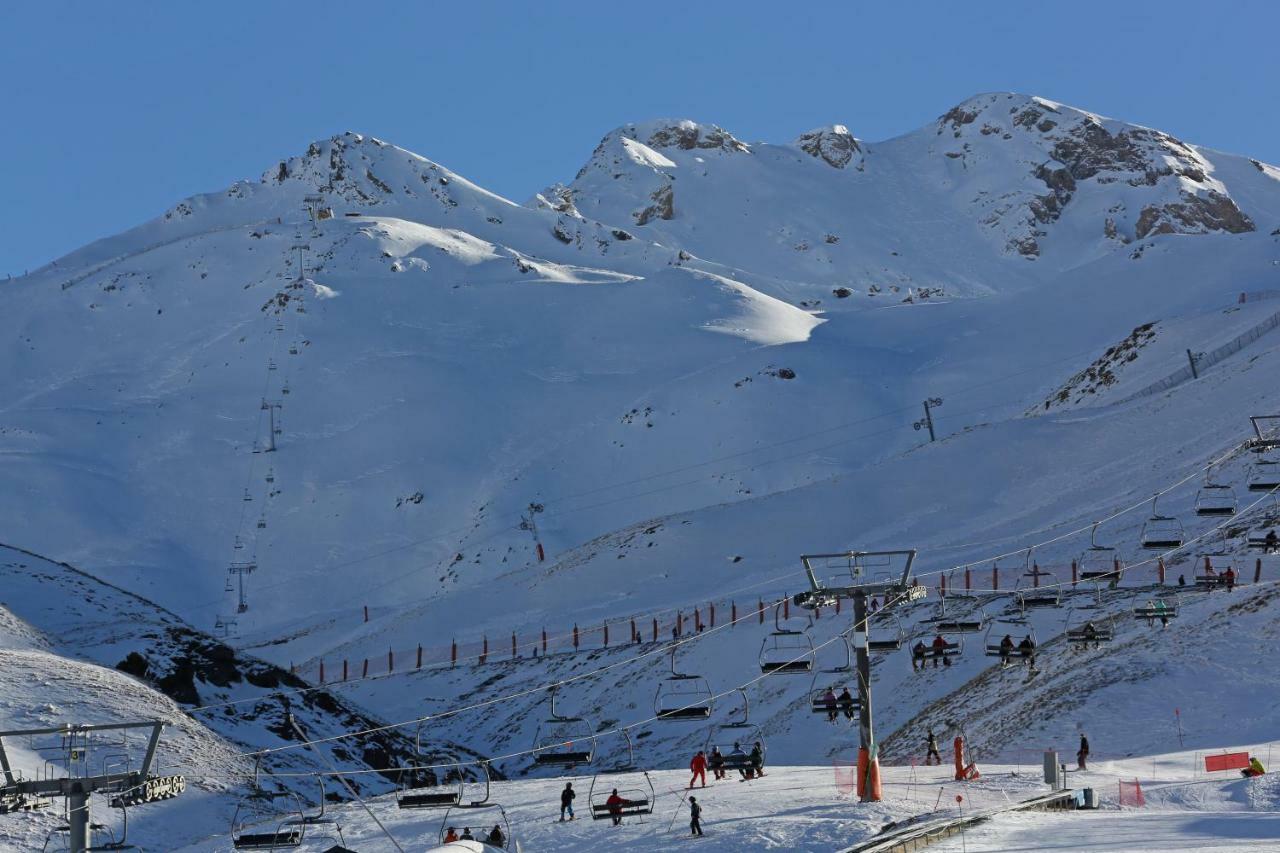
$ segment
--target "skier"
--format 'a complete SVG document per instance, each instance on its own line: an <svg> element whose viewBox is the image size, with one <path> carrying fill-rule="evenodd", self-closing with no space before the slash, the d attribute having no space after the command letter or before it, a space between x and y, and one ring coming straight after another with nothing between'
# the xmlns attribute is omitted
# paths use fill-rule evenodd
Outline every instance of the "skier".
<svg viewBox="0 0 1280 853"><path fill-rule="evenodd" d="M1087 621L1083 629L1083 635L1086 645L1092 641L1094 648L1100 648L1100 643L1098 640L1098 632L1096 626L1092 621Z"/></svg>
<svg viewBox="0 0 1280 853"><path fill-rule="evenodd" d="M1029 634L1018 644L1018 649L1020 654L1026 661L1029 668L1035 670L1035 643Z"/></svg>
<svg viewBox="0 0 1280 853"><path fill-rule="evenodd" d="M1087 770L1087 760L1090 752L1088 739L1082 732L1079 747L1077 754L1078 770Z"/></svg>
<svg viewBox="0 0 1280 853"><path fill-rule="evenodd" d="M1228 592L1232 591L1234 587L1236 578L1236 574L1232 568L1228 567L1222 574L1222 580L1225 585Z"/></svg>
<svg viewBox="0 0 1280 853"><path fill-rule="evenodd" d="M626 804L626 800L620 797L618 789L614 788L610 796L606 801L606 804L614 826L619 826L622 822L622 806Z"/></svg>
<svg viewBox="0 0 1280 853"><path fill-rule="evenodd" d="M1167 611L1167 608L1163 600L1158 600L1155 605L1155 610L1157 613L1163 628L1168 628L1169 618Z"/></svg>
<svg viewBox="0 0 1280 853"><path fill-rule="evenodd" d="M1249 766L1241 771L1243 777L1249 778L1264 775L1265 771L1263 765L1257 757L1252 757L1249 762Z"/></svg>
<svg viewBox="0 0 1280 853"><path fill-rule="evenodd" d="M499 825L495 824L491 831L488 834L485 840L486 844L500 848L505 847L506 840L504 835L501 830Z"/></svg>
<svg viewBox="0 0 1280 853"><path fill-rule="evenodd" d="M917 640L916 644L912 648L912 665L913 671L922 671L924 667L926 654L926 648L921 640Z"/></svg>
<svg viewBox="0 0 1280 853"><path fill-rule="evenodd" d="M851 721L854 719L855 705L856 704L847 686L842 689L842 691L838 699L839 705L846 718Z"/></svg>
<svg viewBox="0 0 1280 853"><path fill-rule="evenodd" d="M1264 538L1264 549L1266 553L1276 553L1280 548L1280 538L1275 530L1273 529L1268 532Z"/></svg>
<svg viewBox="0 0 1280 853"><path fill-rule="evenodd" d="M724 756L717 746L713 746L712 752L708 761L708 767L712 770L713 780L723 780L726 772L724 768L725 762Z"/></svg>
<svg viewBox="0 0 1280 853"><path fill-rule="evenodd" d="M1014 642L1010 634L1006 634L1000 643L1000 659L1002 668L1007 668L1010 664L1010 657L1014 647Z"/></svg>
<svg viewBox="0 0 1280 853"><path fill-rule="evenodd" d="M1185 587L1186 585L1185 577L1183 574L1179 574L1177 583L1179 587Z"/></svg>
<svg viewBox="0 0 1280 853"><path fill-rule="evenodd" d="M832 688L828 687L822 698L822 702L827 714L827 718L829 722L834 723L838 720L837 698Z"/></svg>
<svg viewBox="0 0 1280 853"><path fill-rule="evenodd" d="M565 788L561 791L560 798L560 805L561 811L560 818L560 822L565 822L567 813L570 822L574 819L573 801L577 795L572 788L572 783L566 783Z"/></svg>
<svg viewBox="0 0 1280 853"><path fill-rule="evenodd" d="M706 767L707 763L705 755L703 751L699 750L690 762L690 769L692 773L692 777L688 787L690 789L694 788L694 784L701 776L701 787L706 787Z"/></svg>
<svg viewBox="0 0 1280 853"><path fill-rule="evenodd" d="M447 844L458 841L459 837L456 831L455 827L449 826L442 841Z"/></svg>
<svg viewBox="0 0 1280 853"><path fill-rule="evenodd" d="M742 749L739 743L735 742L732 750L729 756L729 765L737 767L743 780L747 779L747 767L749 760L746 754Z"/></svg>
<svg viewBox="0 0 1280 853"><path fill-rule="evenodd" d="M750 754L750 761L753 772L756 777L763 777L764 756L761 741L756 741Z"/></svg>
<svg viewBox="0 0 1280 853"><path fill-rule="evenodd" d="M689 799L690 803L690 815L691 819L690 826L692 836L703 836L703 832L700 825L700 819L702 808L697 802L696 798L691 796Z"/></svg>
<svg viewBox="0 0 1280 853"><path fill-rule="evenodd" d="M941 759L937 739L930 725L927 732L927 743L926 766L930 765L931 762L940 765Z"/></svg>
<svg viewBox="0 0 1280 853"><path fill-rule="evenodd" d="M933 662L934 668L937 668L939 659L941 659L946 666L951 666L951 660L944 655L948 645L946 640L938 633L932 643Z"/></svg>

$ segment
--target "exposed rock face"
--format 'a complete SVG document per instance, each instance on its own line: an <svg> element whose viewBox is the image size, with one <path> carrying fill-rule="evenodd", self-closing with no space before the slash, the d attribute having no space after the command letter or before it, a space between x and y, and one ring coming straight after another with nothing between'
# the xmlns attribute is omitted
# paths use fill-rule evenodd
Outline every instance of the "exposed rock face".
<svg viewBox="0 0 1280 853"><path fill-rule="evenodd" d="M572 189L561 183L556 183L534 196L534 205L538 207L580 218L581 215L575 206Z"/></svg>
<svg viewBox="0 0 1280 853"><path fill-rule="evenodd" d="M796 145L811 156L820 159L835 168L841 169L846 168L852 161L857 169L862 167L863 157L862 147L857 139L851 135L844 125L832 125L812 130L802 135L796 140Z"/></svg>
<svg viewBox="0 0 1280 853"><path fill-rule="evenodd" d="M674 217L674 193L671 185L667 184L654 191L651 197L653 204L633 214L637 225L644 225L655 219L670 220Z"/></svg>
<svg viewBox="0 0 1280 853"><path fill-rule="evenodd" d="M628 125L636 134L631 138L639 139L652 148L660 149L673 147L684 150L702 149L706 150L715 149L740 153L750 153L749 147L718 126L701 124L692 121L685 120L649 128L643 139L639 134L644 130Z"/></svg>
<svg viewBox="0 0 1280 853"><path fill-rule="evenodd" d="M1254 225L1227 193L1225 186L1212 177L1212 166L1197 149L1163 132L1118 122L1038 98L1007 94L975 96L939 118L936 134L965 140L959 152L951 145L936 152L959 162L967 180L990 164L986 182L1011 185L1010 189L982 189L975 203L990 212L979 219L983 226L1003 235L1007 252L1030 258L1038 257L1051 228L1081 195L1105 192L1117 196L1096 228L1108 239L1126 242L1153 234L1253 231ZM1140 193L1100 189L1119 184ZM1027 170L1018 178L1017 167Z"/></svg>

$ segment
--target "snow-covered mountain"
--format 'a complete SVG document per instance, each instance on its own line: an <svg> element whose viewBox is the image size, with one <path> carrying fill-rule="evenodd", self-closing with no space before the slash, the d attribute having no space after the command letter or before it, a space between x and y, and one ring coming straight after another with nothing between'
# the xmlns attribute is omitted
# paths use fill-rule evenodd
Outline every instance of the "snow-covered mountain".
<svg viewBox="0 0 1280 853"><path fill-rule="evenodd" d="M799 552L918 546L924 574L1048 541L1180 482L1159 504L1201 534L1218 522L1193 515L1199 469L1246 438L1249 415L1280 412L1274 383L1280 284L1280 169L1032 96L975 96L919 130L879 143L856 138L856 121L813 129L784 144L748 142L715 125L674 119L630 124L606 134L578 174L517 205L404 148L350 132L320 142L223 191L184 199L155 220L92 244L0 288L5 373L0 378L1 539L106 581L82 596L135 613L118 644L50 642L35 651L116 668L133 652L156 663L120 667L148 690L183 668L170 631L203 648L235 648L247 669L277 679L414 649L538 635L743 595L750 601L800 590ZM404 720L510 688L520 699L451 719L430 736L481 755L521 751L535 732L548 672L564 677L619 660L609 677L579 682L566 700L604 721L643 717L666 658L612 651L348 683L349 706L314 709L310 727L332 731L361 719ZM768 681L753 696L771 741L794 762L826 760L848 742L794 713L804 688ZM39 591L62 583L51 568L0 603L8 647L32 655L15 637L51 635L82 618L82 603ZM764 628L717 635L688 657L723 689L751 679ZM983 674L977 658L884 711L883 738ZM281 737L274 705L258 720L209 722L206 733L237 753ZM705 732L646 733L647 762L670 765ZM1135 561L1143 512L1133 511L1103 529ZM1064 566L1090 543L1083 533L1036 550L1043 564ZM1255 459L1239 455L1212 473L1243 486ZM1015 687L982 682L984 717ZM938 443L914 426L931 397ZM1254 516L1237 523L1232 536L1265 526ZM1200 376L1179 378L1191 350ZM1214 606L1194 621L1216 625ZM1135 680L1157 671L1136 662Z"/></svg>

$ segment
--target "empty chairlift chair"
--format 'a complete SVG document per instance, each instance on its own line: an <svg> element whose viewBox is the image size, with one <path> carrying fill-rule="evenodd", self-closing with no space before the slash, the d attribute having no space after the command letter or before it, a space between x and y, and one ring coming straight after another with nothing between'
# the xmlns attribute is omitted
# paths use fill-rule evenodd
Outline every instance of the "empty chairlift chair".
<svg viewBox="0 0 1280 853"><path fill-rule="evenodd" d="M590 764L594 756L596 734L590 723L582 717L561 715L556 711L556 692L552 687L549 701L550 707L548 717L541 723L535 736L534 751L534 763L539 766L573 767L579 765Z"/></svg>
<svg viewBox="0 0 1280 853"><path fill-rule="evenodd" d="M809 674L813 670L816 653L806 625L805 629L799 629L784 627L780 620L783 604L779 603L775 609L775 630L763 640L759 657L761 673Z"/></svg>
<svg viewBox="0 0 1280 853"><path fill-rule="evenodd" d="M870 617L869 621L875 621L886 617L891 621L879 633L873 634L869 626L867 642L868 652L882 654L901 650L906 634L901 622L895 614L886 611L882 611Z"/></svg>
<svg viewBox="0 0 1280 853"><path fill-rule="evenodd" d="M1248 485L1249 491L1258 492L1268 492L1280 488L1280 463L1273 459L1264 457L1253 463L1249 474Z"/></svg>
<svg viewBox="0 0 1280 853"><path fill-rule="evenodd" d="M936 615L923 621L931 625L933 630L941 634L956 634L975 633L983 631L987 628L989 619L984 609L980 607L967 613L947 612L946 598L941 598L938 603Z"/></svg>
<svg viewBox="0 0 1280 853"><path fill-rule="evenodd" d="M675 661L676 646L672 645L670 663L671 673L659 685L655 695L654 708L655 716L661 720L672 721L705 720L711 715L713 694L706 678L697 675L678 672Z"/></svg>
<svg viewBox="0 0 1280 853"><path fill-rule="evenodd" d="M647 771L637 767L634 758L634 745L627 729L621 729L626 749L624 757L611 767L598 773L593 778L587 795L592 820L650 815L654 810L656 796L652 780ZM621 802L609 803L615 790Z"/></svg>
<svg viewBox="0 0 1280 853"><path fill-rule="evenodd" d="M1144 524L1140 535L1141 546L1146 549L1159 550L1177 548L1181 547L1185 540L1185 531L1180 521L1174 517L1161 515L1158 510L1159 493L1153 497L1152 506L1152 515Z"/></svg>
<svg viewBox="0 0 1280 853"><path fill-rule="evenodd" d="M400 784L396 797L398 807L404 809L448 808L459 805L463 800L465 784L461 766L455 758L441 762L423 752L421 741L421 723L418 730L415 740L416 759L414 768L402 770ZM444 767L430 766L438 764Z"/></svg>
<svg viewBox="0 0 1280 853"><path fill-rule="evenodd" d="M1091 532L1091 545L1079 556L1077 566L1080 580L1086 581L1118 583L1122 579L1124 567L1118 556L1118 551L1112 546L1099 544L1096 540L1096 533L1100 522L1094 522Z"/></svg>
<svg viewBox="0 0 1280 853"><path fill-rule="evenodd" d="M308 846L323 841L340 849L346 846L341 824L333 817L326 814L327 795L322 776L316 776L319 788L318 811L312 815L304 813L302 817L290 819L286 824L295 824L305 828ZM325 850L333 849L329 846L323 846Z"/></svg>
<svg viewBox="0 0 1280 853"><path fill-rule="evenodd" d="M1228 485L1206 483L1197 494L1195 505L1195 511L1198 516L1220 517L1225 516L1232 516L1237 512L1238 502L1234 489Z"/></svg>
<svg viewBox="0 0 1280 853"><path fill-rule="evenodd" d="M304 841L306 828L303 804L298 794L282 791L266 791L259 784L260 756L255 763L252 792L239 800L232 817L230 833L233 847L238 850L275 850L300 847Z"/></svg>

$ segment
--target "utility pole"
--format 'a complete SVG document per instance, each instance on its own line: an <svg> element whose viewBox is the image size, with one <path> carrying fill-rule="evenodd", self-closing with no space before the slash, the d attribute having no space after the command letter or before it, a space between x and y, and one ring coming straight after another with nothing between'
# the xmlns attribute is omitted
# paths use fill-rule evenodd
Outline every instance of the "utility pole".
<svg viewBox="0 0 1280 853"><path fill-rule="evenodd" d="M281 430L276 426L276 411L282 408L282 401L269 401L264 398L261 404L261 409L269 412L269 427L268 442L264 452L275 452L277 448L275 440L276 435L281 434Z"/></svg>
<svg viewBox="0 0 1280 853"><path fill-rule="evenodd" d="M108 846L93 846L91 842L90 795L95 792L114 795L110 802L112 807L120 809L176 797L185 790L186 781L183 775L157 776L151 773L159 738L165 723L160 720L101 725L65 725L53 728L0 731L0 815L30 809L46 798L62 797L66 802L68 850L72 853L83 853L90 850L118 850L133 849L123 837ZM48 735L59 735L68 775L56 777L50 773L34 780L26 780L13 771L4 746L4 738L34 738ZM77 768L89 768L94 732L127 731L133 729L151 729L141 769L106 772L108 766L121 766L120 743L114 740L102 744L114 753L101 756L104 773L77 775ZM57 766L46 761L46 769Z"/></svg>
<svg viewBox="0 0 1280 853"><path fill-rule="evenodd" d="M927 426L930 439L930 443L936 441L935 430L930 409L941 406L943 402L942 398L928 398L923 403L925 417L921 420L917 421L913 424L913 428L918 431Z"/></svg>
<svg viewBox="0 0 1280 853"><path fill-rule="evenodd" d="M534 540L538 562L543 562L546 557L536 524L535 516L543 512L545 508L543 504L532 502L528 506L528 512L522 515L519 529L531 532Z"/></svg>

